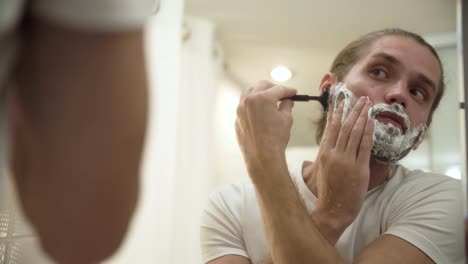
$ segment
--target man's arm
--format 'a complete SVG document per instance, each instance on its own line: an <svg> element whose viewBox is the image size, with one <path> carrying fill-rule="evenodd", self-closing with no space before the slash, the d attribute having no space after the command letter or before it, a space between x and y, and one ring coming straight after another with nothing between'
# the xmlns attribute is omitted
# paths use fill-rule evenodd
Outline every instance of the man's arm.
<svg viewBox="0 0 468 264"><path fill-rule="evenodd" d="M382 235L363 250L355 260L355 263L362 264L371 264L376 263L389 264L393 263L410 264L416 263L421 264L432 264L435 262L418 248L404 240L396 236L390 235Z"/></svg>
<svg viewBox="0 0 468 264"><path fill-rule="evenodd" d="M361 254L355 259L354 263L361 264L372 264L377 263L388 264L399 263L406 264L404 263L412 264L416 263L425 264L434 264L435 262L420 250L416 247L398 237L390 235L383 235L373 242L361 252ZM225 256L207 263L209 264L248 264L252 263L246 258L241 256L230 255L232 256ZM292 260L290 263L295 263ZM273 264L272 262L267 264Z"/></svg>
<svg viewBox="0 0 468 264"><path fill-rule="evenodd" d="M271 171L267 171L270 181L256 184L257 195L262 213L267 238L274 263L345 263L344 259L340 256L334 246L328 241L336 237L335 233L331 236L327 238L321 233L319 228L308 214L290 177L286 166L286 162L282 162L286 158L281 158L271 163Z"/></svg>
<svg viewBox="0 0 468 264"><path fill-rule="evenodd" d="M280 255L284 257L284 261L277 261L274 263L345 263L344 259L340 257L334 245L344 230L341 228L336 230L337 226L331 225L333 219L327 219L319 214L315 213L310 217L301 202L292 182L283 182L284 186L290 186L291 189L282 187L280 191L271 194L270 208L265 207L265 203L261 203L262 212L265 221L268 219L276 219L276 223L272 220L270 225L266 225L268 232L273 235L268 239L273 241L272 255ZM371 264L375 263L390 264L394 263L423 264L433 264L433 260L418 248L406 241L396 236L390 235L383 235L377 239L364 249L354 261L354 263L361 264ZM315 220L317 216L324 222ZM231 262L234 263L243 263L241 262Z"/></svg>
<svg viewBox="0 0 468 264"><path fill-rule="evenodd" d="M226 255L208 262L206 263L209 264L251 264L250 260L247 258L242 256L236 255ZM271 264L269 263L264 263L267 264Z"/></svg>
<svg viewBox="0 0 468 264"><path fill-rule="evenodd" d="M390 261L406 263L464 263L463 238L463 217L462 192L459 181L454 180L444 176L427 174L423 173L420 178L400 187L389 205L385 215L384 234L362 250L361 254L357 259L364 263L386 263L378 259L384 257ZM404 261L396 261L401 256L405 257Z"/></svg>
<svg viewBox="0 0 468 264"><path fill-rule="evenodd" d="M426 264L431 264L435 263L429 257L416 247L398 237L391 235L383 235L373 242L361 252L359 256L356 258L354 263L361 264L371 264L378 263L387 264L400 263L404 264L406 263L411 264L415 263ZM245 257L234 255L227 255L209 262L207 264L250 264L251 262ZM297 262L290 261L289 263L295 263ZM332 263L341 263L339 262L329 262ZM304 249L311 251L310 247L309 249ZM266 264L273 264L272 262ZM306 260L312 262L312 260Z"/></svg>
<svg viewBox="0 0 468 264"><path fill-rule="evenodd" d="M245 159L247 169L256 189L258 201L261 208L266 234L272 256L275 263L340 263L344 262L335 249L320 232L311 220L302 204L289 175L284 155L285 148L289 140L292 117L291 111L294 103L288 100L283 101L278 105L279 101L283 98L294 95L296 91L266 82L261 82L242 95L237 111L236 130L239 144Z"/></svg>
<svg viewBox="0 0 468 264"><path fill-rule="evenodd" d="M147 88L144 63L142 30L117 33L97 33L81 31L40 20L33 20L24 31L24 44L14 86L9 92L10 115L12 122L12 164L20 200L26 215L38 233L42 246L48 254L60 263L95 263L113 254L121 243L136 205L139 185L139 168L146 126L147 104Z"/></svg>
<svg viewBox="0 0 468 264"><path fill-rule="evenodd" d="M317 263L340 263L336 261L339 257L332 244L328 243L322 235L312 224L311 218L307 213L301 202L289 175L285 163L278 162L272 164L270 173L283 173L282 177L272 177L273 181L268 184L269 187L277 186L271 189L268 188L260 194L257 190L257 197L271 196L268 204L274 207L266 210L261 198L259 201L264 221L268 220L272 214L275 220L274 227L265 222L268 237L270 233L278 236L273 237L269 237L269 241L278 241L270 252L275 252L284 251L288 260L286 263L304 263L304 261L317 261ZM238 232L234 230L227 230L220 226L209 225L209 228L203 228L202 224L202 237L212 230L216 230L216 234L223 233L232 234L224 238L206 241L202 241L202 249L205 244L211 246L215 243L219 244L217 249L228 246L234 249L238 246L235 244L226 245L229 237L233 237ZM214 223L228 223L233 222L228 219L210 219L214 216L219 215L235 215L235 212L228 212L222 213L211 211L215 208L224 208L221 203L214 206L208 206L209 213L204 213L202 218L205 225L208 225L210 221ZM206 263L213 264L249 264L250 260L244 256L236 255L226 255L215 259ZM314 252L323 253L318 257L314 257ZM312 245L316 245L317 250L313 252L309 249L313 249ZM217 199L217 201L223 201L226 199ZM235 207L236 202L230 205ZM290 255L296 257L291 259ZM306 245L306 248L299 246ZM264 264L272 264L272 262Z"/></svg>

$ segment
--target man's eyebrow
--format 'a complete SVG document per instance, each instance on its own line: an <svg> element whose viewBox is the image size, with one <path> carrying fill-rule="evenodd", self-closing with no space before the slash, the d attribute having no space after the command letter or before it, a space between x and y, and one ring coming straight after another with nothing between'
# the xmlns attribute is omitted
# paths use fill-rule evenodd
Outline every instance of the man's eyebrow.
<svg viewBox="0 0 468 264"><path fill-rule="evenodd" d="M393 64L401 64L401 62L395 57L387 53L383 52L379 52L372 55L373 58L382 58L388 61Z"/></svg>
<svg viewBox="0 0 468 264"><path fill-rule="evenodd" d="M386 60L395 65L402 64L397 58L387 53L383 52L379 52L372 55L372 58L382 58ZM417 79L422 82L429 86L433 93L435 94L436 92L436 84L430 78L425 75L421 73L420 72L417 76Z"/></svg>
<svg viewBox="0 0 468 264"><path fill-rule="evenodd" d="M436 93L436 84L429 78L425 75L423 74L418 74L417 79L429 86L434 94Z"/></svg>

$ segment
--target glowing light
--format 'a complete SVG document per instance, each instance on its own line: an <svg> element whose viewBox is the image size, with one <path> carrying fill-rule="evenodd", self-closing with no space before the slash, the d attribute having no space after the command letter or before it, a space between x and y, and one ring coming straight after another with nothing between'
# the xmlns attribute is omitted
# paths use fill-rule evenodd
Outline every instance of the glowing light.
<svg viewBox="0 0 468 264"><path fill-rule="evenodd" d="M279 65L272 70L270 74L273 80L274 80L278 82L284 82L290 80L292 76L292 73L290 69L282 65Z"/></svg>

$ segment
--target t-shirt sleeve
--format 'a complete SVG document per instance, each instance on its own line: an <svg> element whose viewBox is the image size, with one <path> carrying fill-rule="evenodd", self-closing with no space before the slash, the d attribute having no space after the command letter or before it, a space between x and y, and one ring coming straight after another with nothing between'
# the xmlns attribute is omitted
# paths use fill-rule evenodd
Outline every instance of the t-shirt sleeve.
<svg viewBox="0 0 468 264"><path fill-rule="evenodd" d="M54 22L84 29L98 31L124 31L141 28L152 13L158 10L159 0L39 0L37 1L32 1L32 12L39 17L43 17Z"/></svg>
<svg viewBox="0 0 468 264"><path fill-rule="evenodd" d="M464 263L464 237L462 192L460 182L449 178L440 176L445 180L420 182L401 189L395 197L390 207L386 223L386 234L396 235L417 247L427 255L436 263L446 264L455 263Z"/></svg>
<svg viewBox="0 0 468 264"><path fill-rule="evenodd" d="M238 255L248 257L242 234L241 218L242 208L242 185L229 185L214 192L209 198L208 204L202 214L200 234L200 241L203 263L206 263L214 259L227 255Z"/></svg>

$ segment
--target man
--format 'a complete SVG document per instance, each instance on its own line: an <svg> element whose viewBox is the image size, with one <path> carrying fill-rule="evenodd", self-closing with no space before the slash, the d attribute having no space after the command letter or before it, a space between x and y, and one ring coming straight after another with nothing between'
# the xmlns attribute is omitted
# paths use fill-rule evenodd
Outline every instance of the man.
<svg viewBox="0 0 468 264"><path fill-rule="evenodd" d="M288 168L285 159L285 151L290 135L293 101L281 99L296 95L296 90L279 86L266 81L261 82L244 93L237 109L236 132L248 172L253 184L239 184L226 187L213 194L203 216L201 231L201 244L204 261L211 264L308 263L464 263L462 199L460 183L445 176L423 172L419 170L411 171L399 165L398 161L421 142L426 127L430 125L433 113L440 101L444 91L442 66L435 50L419 36L399 29L388 29L367 34L346 46L337 56L329 73L324 75L319 89L323 91L330 86L332 91L331 105L324 122L323 135L316 160ZM348 96L339 96L342 91Z"/></svg>
<svg viewBox="0 0 468 264"><path fill-rule="evenodd" d="M44 250L58 263L97 263L114 253L121 243L136 205L138 193L140 160L146 126L147 104L147 90L143 46L143 27L157 1L153 0L136 0L65 1L43 0L38 1L2 0L0 4L0 169L0 187L5 188L7 178L3 171L10 163L17 194L24 213L34 228ZM1 216L13 217L16 213L1 202L0 210ZM2 192L0 199L4 203L6 192ZM7 238L6 245L13 242Z"/></svg>

